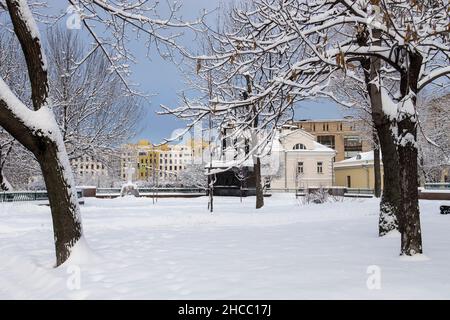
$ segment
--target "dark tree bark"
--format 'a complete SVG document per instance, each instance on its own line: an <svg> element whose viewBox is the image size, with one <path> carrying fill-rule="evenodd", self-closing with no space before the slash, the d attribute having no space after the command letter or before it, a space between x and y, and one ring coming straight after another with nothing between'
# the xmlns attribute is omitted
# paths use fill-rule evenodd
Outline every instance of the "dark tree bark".
<svg viewBox="0 0 450 320"><path fill-rule="evenodd" d="M400 174L401 196L400 207L401 255L411 255L423 253L422 243L418 194L418 160L417 137L417 119L416 114L413 114L400 112L400 118L398 121L398 150L400 166ZM401 73L400 91L402 96L401 105L403 98L412 93L411 102L416 111L416 105L417 85L423 58L418 52L410 49L407 56L409 61L409 65L405 71Z"/></svg>
<svg viewBox="0 0 450 320"><path fill-rule="evenodd" d="M79 210L75 188L71 171L66 155L66 151L58 127L54 128L59 132L45 132L41 129L29 126L15 111L18 106L10 105L11 100L0 98L0 125L20 143L34 154L40 165L47 188L52 216L56 253L56 266L62 265L70 255L71 249L82 236L82 228L79 216ZM14 27L14 31L20 42L26 61L31 86L33 107L35 111L47 106L48 98L48 85L47 70L43 60L43 52L39 38L34 37L33 33L29 28L22 13L23 8L21 3L15 0L6 0L8 10ZM61 138L59 142L58 136Z"/></svg>
<svg viewBox="0 0 450 320"><path fill-rule="evenodd" d="M262 182L261 175L261 167L260 158L258 157L256 158L256 162L254 165L254 170L256 185L256 209L262 208L264 205L264 198Z"/></svg>
<svg viewBox="0 0 450 320"><path fill-rule="evenodd" d="M375 131L373 135L374 137L374 151L373 149L374 155L374 194L376 198L380 198L381 194L381 167L380 154L380 150L378 138L378 137Z"/></svg>
<svg viewBox="0 0 450 320"><path fill-rule="evenodd" d="M379 228L379 235L382 236L393 230L399 229L399 214L401 194L399 171L399 161L397 149L393 136L392 127L393 123L384 115L380 116L379 113L375 118L374 122L378 134L382 156L383 168L384 173L383 180L383 190L380 205Z"/></svg>
<svg viewBox="0 0 450 320"><path fill-rule="evenodd" d="M255 185L256 201L256 209L261 209L264 205L264 192L262 184L261 173L261 167L260 158L257 156L253 156L254 164ZM254 119L253 122L253 128L258 128L258 117L255 105L252 110L252 115ZM247 89L248 96L250 96L252 91L252 87L250 77L249 75L246 75ZM259 138L255 135L252 140L257 146L257 139Z"/></svg>
<svg viewBox="0 0 450 320"><path fill-rule="evenodd" d="M360 61L364 71L366 85L370 100L372 120L378 139L379 145L381 150L384 174L383 181L384 186L380 204L379 227L379 236L383 236L392 231L398 229L398 220L400 204L400 197L399 162L396 144L393 131L395 127L396 123L395 119L391 119L383 113L381 93L380 88L372 81L377 79L381 64L381 60L377 57L363 58ZM374 37L380 37L380 30L373 30ZM366 42L366 39L361 40Z"/></svg>

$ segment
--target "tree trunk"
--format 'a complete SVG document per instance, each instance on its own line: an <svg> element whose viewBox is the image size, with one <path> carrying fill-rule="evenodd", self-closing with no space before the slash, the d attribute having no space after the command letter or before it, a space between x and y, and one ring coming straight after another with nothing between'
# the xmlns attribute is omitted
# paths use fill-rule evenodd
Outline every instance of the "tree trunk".
<svg viewBox="0 0 450 320"><path fill-rule="evenodd" d="M73 178L70 165L66 156L66 151L63 143L59 144L44 135L41 129L36 130L28 127L24 124L0 97L0 125L6 129L13 137L34 154L40 165L46 185L49 200L53 223L53 228L56 252L56 266L61 265L69 257L71 249L82 236L82 229L79 214L78 202ZM33 111L23 106L22 112L29 112L29 116L33 116ZM55 130L58 130L58 128L55 121ZM59 146L63 150L58 150Z"/></svg>
<svg viewBox="0 0 450 320"><path fill-rule="evenodd" d="M82 227L79 215L79 210L74 181L71 177L71 173L65 172L67 168L65 161L56 144L47 140L36 157L40 165L44 178L48 194L52 217L56 254L56 265L58 266L65 262L69 256L71 249L82 236Z"/></svg>
<svg viewBox="0 0 450 320"><path fill-rule="evenodd" d="M399 171L399 162L396 144L393 138L391 126L393 125L390 120L385 116L381 117L377 116L374 118L374 122L378 135L382 156L383 169L384 173L383 180L383 190L380 203L379 230L379 235L382 236L390 232L399 228L398 219L399 221L399 214L401 194Z"/></svg>
<svg viewBox="0 0 450 320"><path fill-rule="evenodd" d="M261 169L260 158L256 156L256 160L254 166L255 181L256 185L255 187L256 191L256 209L262 208L264 205L264 198L262 182L261 175Z"/></svg>
<svg viewBox="0 0 450 320"><path fill-rule="evenodd" d="M0 77L0 84L2 88L0 92L0 125L20 143L34 154L41 167L46 185L52 215L56 253L56 266L61 265L69 256L72 248L82 236L82 230L77 197L72 173L60 130L52 113L49 108L47 69L45 55L41 46L41 40L36 34L37 26L32 16L24 14L30 11L26 1L6 0L7 6L14 27L14 31L21 45L27 65L32 94L31 98L34 111L27 108L15 95ZM47 117L44 125L39 121L34 120L43 116ZM39 110L40 114L36 114Z"/></svg>
<svg viewBox="0 0 450 320"><path fill-rule="evenodd" d="M418 195L418 160L417 137L416 99L417 95L417 85L423 59L419 52L412 50L408 52L409 67L401 75L400 90L402 98L399 107L398 132L398 149L400 168L400 177L401 193L400 210L401 214L400 218L401 232L401 255L413 255L422 253L422 244ZM403 103L410 103L414 109L407 108L403 108Z"/></svg>
<svg viewBox="0 0 450 320"><path fill-rule="evenodd" d="M393 130L395 126L395 119L391 119L383 113L381 93L379 86L374 82L378 77L378 72L381 66L381 62L379 58L374 57L363 59L361 63L363 67L365 76L365 80L370 99L372 120L377 134L382 156L384 174L383 181L384 187L380 203L379 228L379 236L383 236L392 231L398 229L398 221L400 201L399 161ZM374 30L374 36L379 38L379 30Z"/></svg>
<svg viewBox="0 0 450 320"><path fill-rule="evenodd" d="M402 214L400 219L401 231L401 255L413 255L418 253L422 253L422 245L418 196L418 176L417 163L418 153L415 144L409 142L403 143L400 141L398 148L400 164L400 174L401 196L400 209ZM398 125L399 132L403 132L413 134L415 142L416 136L416 126L415 122L408 118L400 121Z"/></svg>
<svg viewBox="0 0 450 320"><path fill-rule="evenodd" d="M259 156L253 156L255 181L256 203L256 209L262 208L264 205L264 198L262 182L261 175L261 167L260 160ZM255 105L252 106L252 111L254 119L252 127L256 131L252 133L252 140L255 146L258 146L258 138L257 134L258 122L258 117L257 110ZM249 97L252 92L252 86L250 77L247 73L246 77L247 89L247 93Z"/></svg>
<svg viewBox="0 0 450 320"><path fill-rule="evenodd" d="M381 194L381 170L380 155L380 151L378 139L377 135L374 131L373 137L374 135L374 151L373 149L374 155L374 194L376 198L380 198Z"/></svg>

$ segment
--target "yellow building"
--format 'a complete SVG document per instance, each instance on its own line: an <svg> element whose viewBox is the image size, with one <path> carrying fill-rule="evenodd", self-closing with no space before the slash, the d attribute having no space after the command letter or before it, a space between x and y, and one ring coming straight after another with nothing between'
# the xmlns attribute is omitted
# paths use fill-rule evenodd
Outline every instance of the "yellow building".
<svg viewBox="0 0 450 320"><path fill-rule="evenodd" d="M151 167L152 161L157 161L157 165L159 162L159 156L158 152L152 145L148 140L143 139L134 144L127 144L122 147L121 156L121 178L125 179L126 175L126 171L129 166L131 166L135 169L134 173L133 180L141 180L146 179L149 175L149 167Z"/></svg>
<svg viewBox="0 0 450 320"><path fill-rule="evenodd" d="M150 141L146 140L141 140L134 144L127 144L122 147L121 160L121 178L125 180L127 169L131 165L134 169L133 180L149 181L153 177L172 179L176 179L182 171L186 169L188 165L192 164L195 152L188 144L178 144L174 145L166 144L156 146L152 145ZM198 152L200 152L203 147L201 143Z"/></svg>
<svg viewBox="0 0 450 320"><path fill-rule="evenodd" d="M368 138L372 135L370 126L362 120L351 118L353 117L345 117L344 119L332 120L304 120L294 121L293 124L299 128L313 135L317 138L317 142L335 150L336 154L335 161L340 161L354 157L359 153L368 151L372 148Z"/></svg>
<svg viewBox="0 0 450 320"><path fill-rule="evenodd" d="M153 147L148 141L144 148L141 148L138 152L138 162L137 166L138 170L138 180L146 180L150 177L157 174L160 162L160 149Z"/></svg>
<svg viewBox="0 0 450 320"><path fill-rule="evenodd" d="M368 152L363 152L352 158L337 162L334 165L335 181L335 185L351 188L374 189L374 165L373 150ZM383 187L383 167L381 162L381 177L382 189Z"/></svg>

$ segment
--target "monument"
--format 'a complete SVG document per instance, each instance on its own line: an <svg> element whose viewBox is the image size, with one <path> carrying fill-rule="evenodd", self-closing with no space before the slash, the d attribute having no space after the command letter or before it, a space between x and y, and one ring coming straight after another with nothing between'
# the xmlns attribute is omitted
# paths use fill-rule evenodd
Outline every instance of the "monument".
<svg viewBox="0 0 450 320"><path fill-rule="evenodd" d="M135 171L135 168L130 164L128 164L126 171L127 179L127 183L124 184L121 189L121 197L128 196L128 195L132 196L139 197L139 193L137 185L132 182L132 177Z"/></svg>

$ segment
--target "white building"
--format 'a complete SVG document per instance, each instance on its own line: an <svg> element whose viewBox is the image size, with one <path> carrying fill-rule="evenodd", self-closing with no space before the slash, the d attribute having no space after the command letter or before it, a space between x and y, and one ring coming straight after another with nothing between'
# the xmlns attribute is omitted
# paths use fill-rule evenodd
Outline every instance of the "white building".
<svg viewBox="0 0 450 320"><path fill-rule="evenodd" d="M97 160L94 157L86 155L84 155L78 158L74 159L73 158L70 162L74 172L76 179L78 183L88 183L98 185L103 182L109 178L109 174L107 166L104 163Z"/></svg>
<svg viewBox="0 0 450 320"><path fill-rule="evenodd" d="M333 185L333 159L337 153L334 150L316 142L316 138L312 135L301 129L294 127L286 126L278 133L278 137L275 140L272 149L272 166L277 166L276 171L271 168L274 172L271 176L271 189L290 189L312 187L327 187ZM274 155L278 156L278 161L273 160ZM263 160L263 163L267 162Z"/></svg>
<svg viewBox="0 0 450 320"><path fill-rule="evenodd" d="M159 150L158 149L159 157L159 176L163 178L176 178L188 165L193 163L193 157L192 150L189 146L185 145L167 145Z"/></svg>

